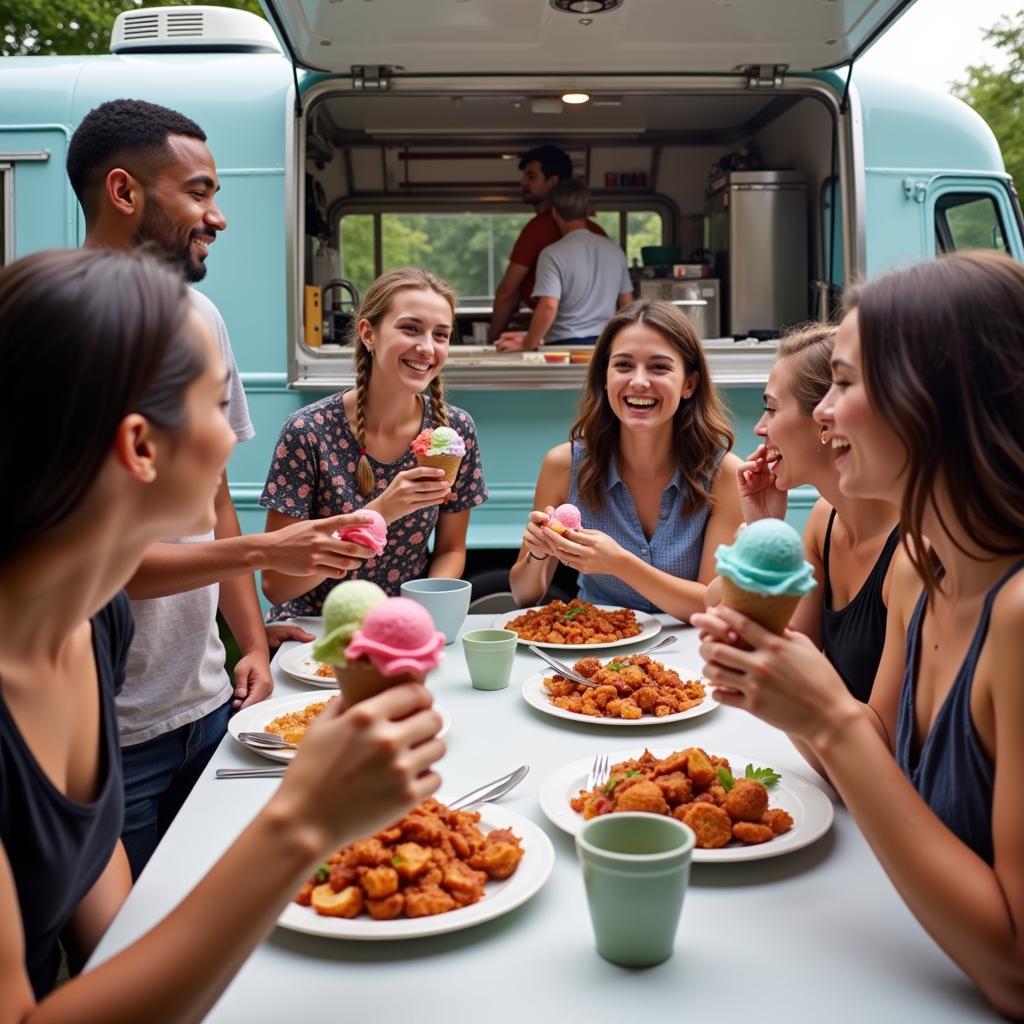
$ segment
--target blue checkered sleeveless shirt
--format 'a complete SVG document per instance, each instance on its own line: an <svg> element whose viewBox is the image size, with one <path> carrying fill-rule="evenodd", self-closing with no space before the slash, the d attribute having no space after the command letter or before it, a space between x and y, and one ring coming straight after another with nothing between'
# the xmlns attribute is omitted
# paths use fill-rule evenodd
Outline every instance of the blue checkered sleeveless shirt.
<svg viewBox="0 0 1024 1024"><path fill-rule="evenodd" d="M630 491L620 477L616 458L611 461L604 504L598 512L582 502L577 487L577 480L583 456L583 446L573 441L571 475L568 501L580 508L583 527L603 531L625 549L656 568L681 579L696 580L698 576L706 527L711 508L706 504L691 515L683 516L682 509L687 487L677 471L662 493L658 525L649 541L640 523ZM650 613L662 611L626 583L611 575L581 573L578 578L580 599L590 602L629 608ZM716 467L725 453L724 449L716 459Z"/></svg>

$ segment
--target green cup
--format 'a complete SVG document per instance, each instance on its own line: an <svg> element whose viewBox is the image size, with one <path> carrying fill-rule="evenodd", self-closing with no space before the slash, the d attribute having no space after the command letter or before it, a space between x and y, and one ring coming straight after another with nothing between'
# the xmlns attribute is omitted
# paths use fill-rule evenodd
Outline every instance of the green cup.
<svg viewBox="0 0 1024 1024"><path fill-rule="evenodd" d="M508 687L517 644L518 635L510 630L488 628L468 631L461 638L471 681L473 687L480 690L499 690Z"/></svg>
<svg viewBox="0 0 1024 1024"><path fill-rule="evenodd" d="M653 814L627 812L602 815L585 822L576 836L576 848L581 865L590 915L599 955L614 963L631 967L652 966L667 960L673 953L677 927L688 882L695 835L691 828L674 818Z"/></svg>

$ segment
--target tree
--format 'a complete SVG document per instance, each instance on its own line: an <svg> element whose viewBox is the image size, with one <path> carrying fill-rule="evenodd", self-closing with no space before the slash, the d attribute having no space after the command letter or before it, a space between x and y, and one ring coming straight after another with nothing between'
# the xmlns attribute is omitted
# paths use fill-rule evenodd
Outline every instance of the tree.
<svg viewBox="0 0 1024 1024"><path fill-rule="evenodd" d="M1017 183L1024 183L1024 135L1021 131L1021 119L1024 114L1024 8L1013 15L1005 15L992 27L984 33L985 40L994 44L1006 57L1008 63L1006 69L997 69L988 64L969 66L966 70L966 79L953 84L952 92L974 108L986 121L994 132L1003 154L1007 170Z"/></svg>
<svg viewBox="0 0 1024 1024"><path fill-rule="evenodd" d="M168 5L168 0L4 0L0 23L0 56L89 54L107 52L111 30L117 14L125 10ZM257 0L173 0L176 6L200 3L246 10L263 16Z"/></svg>

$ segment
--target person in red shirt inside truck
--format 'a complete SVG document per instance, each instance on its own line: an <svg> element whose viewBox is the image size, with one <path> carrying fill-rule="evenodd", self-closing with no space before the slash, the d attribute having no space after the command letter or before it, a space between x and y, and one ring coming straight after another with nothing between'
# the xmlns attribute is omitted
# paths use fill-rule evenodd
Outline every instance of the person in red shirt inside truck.
<svg viewBox="0 0 1024 1024"><path fill-rule="evenodd" d="M524 202L536 208L537 214L524 226L513 247L508 266L495 294L488 341L494 343L500 339L520 306L524 304L533 309L538 301L532 296L538 259L542 250L560 239L561 234L553 216L550 200L551 191L559 181L571 179L573 171L571 158L558 146L544 145L527 151L520 159L521 181ZM599 225L588 219L586 227L598 235L606 234ZM515 332L515 337L520 338L520 332Z"/></svg>

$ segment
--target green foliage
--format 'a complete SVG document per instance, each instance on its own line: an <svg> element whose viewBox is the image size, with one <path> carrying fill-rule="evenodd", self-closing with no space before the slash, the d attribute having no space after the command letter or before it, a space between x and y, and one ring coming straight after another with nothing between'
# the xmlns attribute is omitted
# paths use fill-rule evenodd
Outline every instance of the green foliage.
<svg viewBox="0 0 1024 1024"><path fill-rule="evenodd" d="M257 0L4 0L0 15L0 56L31 55L63 55L107 53L114 20L124 10L170 5L183 6L198 3L235 8L263 15Z"/></svg>
<svg viewBox="0 0 1024 1024"><path fill-rule="evenodd" d="M974 108L986 121L993 130L1002 151L1007 170L1018 184L1024 182L1024 135L1021 131L1021 120L1024 115L1024 8L1013 15L1005 15L991 28L984 33L984 38L1005 55L1007 66L1000 70L988 64L968 66L965 79L953 84L953 93Z"/></svg>

